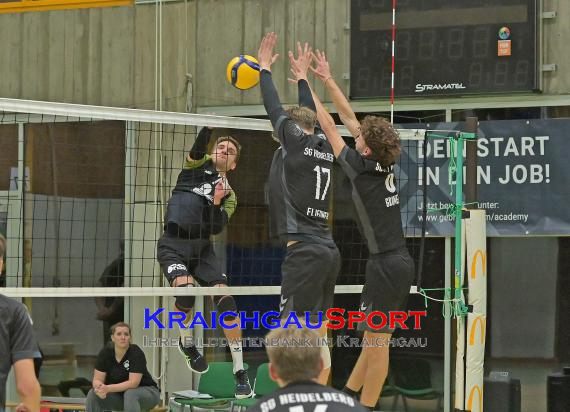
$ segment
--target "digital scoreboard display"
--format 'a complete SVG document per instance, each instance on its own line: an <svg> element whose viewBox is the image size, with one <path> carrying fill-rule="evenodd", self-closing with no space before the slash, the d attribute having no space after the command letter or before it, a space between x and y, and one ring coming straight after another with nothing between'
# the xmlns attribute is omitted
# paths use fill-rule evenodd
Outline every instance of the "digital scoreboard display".
<svg viewBox="0 0 570 412"><path fill-rule="evenodd" d="M398 0L396 14L395 69L395 97L520 92L536 90L538 86L538 71L537 0ZM350 90L351 98L382 98L390 96L392 69L392 0L351 0L351 61Z"/></svg>

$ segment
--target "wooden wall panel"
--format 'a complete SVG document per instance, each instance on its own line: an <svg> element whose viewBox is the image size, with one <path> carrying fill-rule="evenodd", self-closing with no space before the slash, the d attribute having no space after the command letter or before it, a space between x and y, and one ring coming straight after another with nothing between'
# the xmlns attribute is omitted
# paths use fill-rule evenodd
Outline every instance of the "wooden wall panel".
<svg viewBox="0 0 570 412"><path fill-rule="evenodd" d="M326 31L324 51L331 64L331 69L338 85L342 88L346 96L349 92L349 79L342 80L342 73L350 73L350 31L346 29L350 24L350 0L327 0L325 12L324 27Z"/></svg>
<svg viewBox="0 0 570 412"><path fill-rule="evenodd" d="M155 66L155 4L141 4L127 7L6 14L0 15L0 35L3 41L0 51L0 96L5 97L145 108L154 108L156 71ZM282 55L274 68L274 80L284 103L291 104L297 101L296 89L287 83L288 67L286 52L295 46L295 40L308 41L327 52L334 74L344 91L348 92L349 79L342 79L343 74L349 74L350 62L349 29L350 0L188 0L163 3L163 107L168 110L186 111L187 72L193 75L193 108L212 106L260 105L259 89L240 91L231 87L225 79L225 69L230 58L241 53L256 54L259 41L264 32L275 31L279 36L277 51ZM570 29L565 23L570 12L570 2L563 0L542 0L544 11L557 11L557 17L543 21L544 63L557 63L557 71L544 74L545 94L570 94L570 71L564 69L570 64L570 49L565 45ZM321 96L324 89L317 82L316 89Z"/></svg>
<svg viewBox="0 0 570 412"><path fill-rule="evenodd" d="M39 100L47 100L48 96L48 70L46 70L46 64L50 49L49 44L49 39L45 34L45 27L47 23L47 15L40 13L26 13L22 15L21 27L22 33L22 48L21 83L22 81L21 93L25 96L33 96Z"/></svg>
<svg viewBox="0 0 570 412"><path fill-rule="evenodd" d="M65 71L67 65L61 63L66 61L65 57L66 33L66 26L65 21L67 16L66 13L57 12L59 13L47 13L46 18L47 27L46 27L48 43L50 47L47 57L47 65L44 67L47 72L47 88L48 100L53 101L65 101L65 92L62 85L65 85L66 72Z"/></svg>
<svg viewBox="0 0 570 412"><path fill-rule="evenodd" d="M203 0L198 3L197 13L198 17L197 24L198 31L197 42L197 64L195 74L195 85L194 89L198 102L202 105L231 105L239 102L239 91L228 85L225 79L225 74L227 63L232 57L240 54L243 49L243 1L211 0Z"/></svg>
<svg viewBox="0 0 570 412"><path fill-rule="evenodd" d="M155 27L155 7L149 4L135 7L134 46L132 53L134 69L134 91L132 107L151 110L155 109L155 77L156 73L155 62L156 50Z"/></svg>
<svg viewBox="0 0 570 412"><path fill-rule="evenodd" d="M106 105L101 98L101 71L102 63L99 57L101 49L102 34L99 28L101 24L102 14L102 9L91 9L86 11L88 15L87 24L88 30L86 38L86 44L83 46L86 51L86 57L87 61L86 68L87 72L85 77L87 85L86 100L86 104L101 105Z"/></svg>
<svg viewBox="0 0 570 412"><path fill-rule="evenodd" d="M243 33L243 45L240 53L249 54L256 57L260 41L264 32L261 23L263 20L263 0L244 0ZM255 88L242 92L238 92L240 104L260 104L261 100L261 94L258 86Z"/></svg>
<svg viewBox="0 0 570 412"><path fill-rule="evenodd" d="M171 111L185 111L187 91L187 73L191 73L191 68L195 66L196 59L195 48L195 34L191 25L195 20L194 10L196 1L188 3L180 2L163 9L163 28L170 28L163 31L162 41L163 47L163 60L169 63L163 65L163 76L164 82L163 86L164 110Z"/></svg>
<svg viewBox="0 0 570 412"><path fill-rule="evenodd" d="M22 35L21 24L22 16L15 14L0 15L0 38L3 39L0 48L0 73L2 73L2 80L0 83L1 97L17 98L22 96L21 89L21 77L20 79L21 61Z"/></svg>
<svg viewBox="0 0 570 412"><path fill-rule="evenodd" d="M7 125L1 124L0 129L0 191L9 190L10 186L11 168L18 167L18 129L17 125Z"/></svg>
<svg viewBox="0 0 570 412"><path fill-rule="evenodd" d="M133 8L126 7L100 9L102 17L100 26L101 34L101 100L110 102L112 106L131 106L133 99L133 66L134 34Z"/></svg>

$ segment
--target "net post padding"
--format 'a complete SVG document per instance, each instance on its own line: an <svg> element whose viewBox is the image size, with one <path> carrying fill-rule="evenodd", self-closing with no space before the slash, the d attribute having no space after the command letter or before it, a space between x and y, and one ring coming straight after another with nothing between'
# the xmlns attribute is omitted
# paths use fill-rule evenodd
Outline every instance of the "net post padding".
<svg viewBox="0 0 570 412"><path fill-rule="evenodd" d="M465 222L467 253L467 282L469 291L468 304L473 307L473 311L467 314L466 334L465 341L466 345L465 354L465 394L466 402L463 409L472 411L483 408L483 379L485 355L485 342L487 327L487 235L485 223L485 210L470 210L470 216Z"/></svg>

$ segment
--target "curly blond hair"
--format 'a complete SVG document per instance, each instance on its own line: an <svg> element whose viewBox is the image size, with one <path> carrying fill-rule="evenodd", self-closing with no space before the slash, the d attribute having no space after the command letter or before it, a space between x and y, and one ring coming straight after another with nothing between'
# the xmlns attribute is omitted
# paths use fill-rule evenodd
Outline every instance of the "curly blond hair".
<svg viewBox="0 0 570 412"><path fill-rule="evenodd" d="M399 135L390 122L383 118L369 115L362 119L360 133L366 144L370 149L372 153L369 158L376 160L384 167L394 164L401 152L401 147Z"/></svg>

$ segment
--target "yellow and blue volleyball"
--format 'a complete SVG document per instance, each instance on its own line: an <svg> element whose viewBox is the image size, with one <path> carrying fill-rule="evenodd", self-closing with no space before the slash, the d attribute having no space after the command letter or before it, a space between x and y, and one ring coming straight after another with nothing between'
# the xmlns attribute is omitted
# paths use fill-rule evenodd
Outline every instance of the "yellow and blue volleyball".
<svg viewBox="0 0 570 412"><path fill-rule="evenodd" d="M244 90L249 89L255 86L259 83L260 75L260 68L257 59L249 55L242 55L233 58L227 65L227 76L228 82L238 89Z"/></svg>

